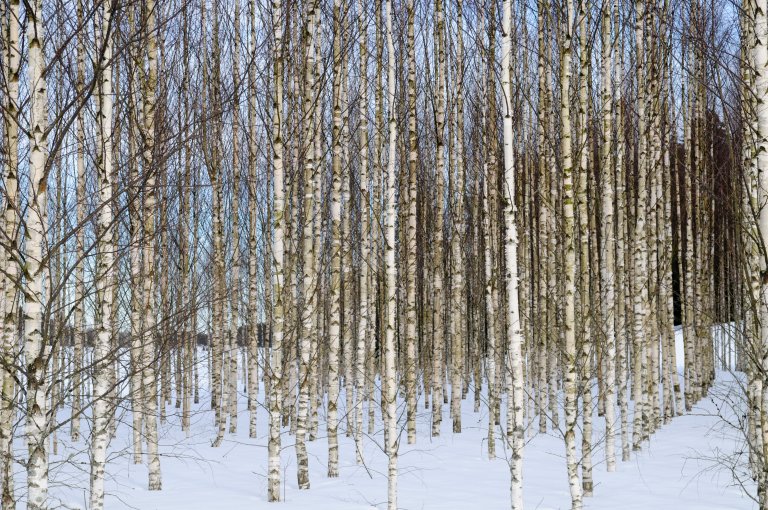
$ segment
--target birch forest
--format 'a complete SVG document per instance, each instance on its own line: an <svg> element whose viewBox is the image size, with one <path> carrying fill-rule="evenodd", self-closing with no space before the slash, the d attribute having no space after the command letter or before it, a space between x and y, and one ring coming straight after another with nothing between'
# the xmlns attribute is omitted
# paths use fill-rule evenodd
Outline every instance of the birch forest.
<svg viewBox="0 0 768 510"><path fill-rule="evenodd" d="M650 503L626 507L611 478L635 477L639 494L645 490L636 469L669 432L712 413L733 438L720 483L740 490L737 508L768 509L768 0L0 0L0 505L3 509L240 508L415 508L412 461L470 441L463 453L425 469L448 471L469 463L451 489L469 499L422 508L593 508L613 493L613 508L662 508ZM246 475L242 499L213 506L195 500L219 482L215 471L239 453ZM544 481L533 470L542 440L551 448ZM188 496L177 508L153 499L176 489ZM478 485L487 469L503 470L503 483ZM538 505L553 490L564 494L557 506ZM210 462L191 486L187 472ZM706 508L681 500L669 508ZM355 489L354 475L373 488ZM682 436L705 435L692 426ZM502 505L481 503L492 494Z"/></svg>

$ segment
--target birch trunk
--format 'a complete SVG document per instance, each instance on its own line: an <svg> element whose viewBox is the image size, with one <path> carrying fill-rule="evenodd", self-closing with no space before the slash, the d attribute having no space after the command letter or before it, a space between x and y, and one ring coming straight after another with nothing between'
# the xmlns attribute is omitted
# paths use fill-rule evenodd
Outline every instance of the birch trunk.
<svg viewBox="0 0 768 510"><path fill-rule="evenodd" d="M604 331L607 353L606 365L605 406L606 437L605 444L606 468L609 473L615 471L615 395L616 387L615 336L615 293L614 289L616 241L614 210L614 179L615 175L612 140L613 120L613 85L612 81L613 71L612 58L611 19L613 2L603 6L601 22L601 46L602 50L601 99L603 111L602 124L603 135L601 157L602 209L602 245L601 249L602 259L601 275L603 294L603 309Z"/></svg>
<svg viewBox="0 0 768 510"><path fill-rule="evenodd" d="M616 179L616 286L616 299L617 303L614 324L617 337L616 342L618 374L617 379L617 403L619 408L622 456L622 461L629 460L630 453L628 427L628 406L627 345L628 333L626 317L627 283L627 267L626 263L628 247L625 242L628 238L627 225L627 200L624 158L624 115L620 95L617 102ZM623 39L619 33L616 38L619 42L613 53L618 55L614 62L615 75L619 77L624 68L624 61L623 54L624 48ZM615 2L613 11L614 23L618 26L620 22L620 14L619 3Z"/></svg>
<svg viewBox="0 0 768 510"><path fill-rule="evenodd" d="M258 301L258 255L257 232L258 228L257 183L256 162L257 154L256 139L257 135L256 120L256 96L257 92L256 77L256 66L250 65L248 76L248 93L249 155L248 159L249 185L249 218L250 222L249 245L249 283L248 306L248 320L249 326L247 343L248 349L248 388L249 410L249 438L257 438L258 397L259 387L259 324L257 311ZM256 0L249 0L249 26L250 30L249 51L251 55L256 54Z"/></svg>
<svg viewBox="0 0 768 510"><path fill-rule="evenodd" d="M681 210L685 211L685 266L683 279L684 293L684 302L683 306L684 320L683 336L684 340L684 386L685 408L686 412L691 412L695 400L694 396L695 376L695 317L693 279L694 252L693 247L693 213L692 206L693 202L692 191L693 183L692 174L691 150L686 150L684 171L685 175L685 202L681 206ZM684 145L689 148L692 142L691 115L692 111L690 93L686 94L683 87L683 106Z"/></svg>
<svg viewBox="0 0 768 510"><path fill-rule="evenodd" d="M488 24L488 44L486 48L485 75L481 77L485 99L483 134L483 144L484 158L482 184L482 231L484 243L484 265L483 270L484 292L487 338L487 370L488 392L488 453L489 459L495 458L495 430L498 419L498 390L496 382L497 374L497 341L496 322L497 304L495 298L497 292L496 287L495 262L496 258L494 234L495 224L492 213L494 209L489 198L491 190L495 185L494 180L496 165L491 139L495 137L495 126L491 125L490 109L494 107L492 88L496 86L492 78L495 71L495 0L489 3Z"/></svg>
<svg viewBox="0 0 768 510"><path fill-rule="evenodd" d="M207 127L203 124L203 138L206 154L206 165L212 190L212 255L213 261L212 272L211 317L212 323L209 350L210 367L211 405L214 411L217 434L211 446L219 447L225 435L227 418L226 411L228 400L228 388L226 375L228 371L228 351L225 347L225 323L226 283L224 254L223 197L223 177L220 165L220 154L218 147L222 135L219 121L215 118L212 122L213 139L210 146L206 146ZM207 86L211 88L210 100L215 104L220 101L220 61L218 9L214 3L212 36L213 46L211 57L212 65L212 76L208 79L206 63L203 67L203 91Z"/></svg>
<svg viewBox="0 0 768 510"><path fill-rule="evenodd" d="M765 204L768 196L768 4L765 0L754 0L754 44L750 53L751 61L755 76L755 110L757 131L754 136L757 146L755 162L757 176L756 191L757 218L760 243L764 246L768 245L768 208ZM768 366L768 285L766 261L764 257L760 257L760 275L754 278L759 281L759 307L757 311L759 318L759 347L760 359L755 363L762 374L762 381L758 380L756 384L757 394L754 399L759 409L756 421L760 423L760 427L763 437L759 437L759 444L763 447L759 454L764 454L767 447L764 436L767 411L765 370ZM762 507L766 506L765 488L763 486ZM765 478L760 477L761 482L765 484Z"/></svg>
<svg viewBox="0 0 768 510"><path fill-rule="evenodd" d="M20 1L12 0L7 6L8 23L3 20L3 28L4 73L7 85L7 95L2 101L4 108L3 121L7 161L3 168L3 181L5 192L5 199L2 212L2 224L4 239L8 244L7 250L3 250L3 270L5 271L2 290L3 296L1 334L2 338L0 346L2 358L0 401L0 482L2 486L1 502L3 507L13 508L15 504L14 498L13 467L13 451L12 447L13 435L15 373L5 368L13 366L17 334L19 324L18 309L19 286L17 282L21 269L18 262L18 239L19 233L18 194L19 148L18 143L20 59L19 30Z"/></svg>
<svg viewBox="0 0 768 510"><path fill-rule="evenodd" d="M647 411L645 398L647 394L643 390L643 374L648 346L648 341L645 337L648 296L647 278L648 260L646 230L647 202L647 191L646 178L647 174L646 135L644 45L645 33L644 28L645 4L644 0L636 0L635 5L636 12L635 33L637 58L638 102L638 172L633 246L634 250L633 261L634 291L633 305L635 346L633 354L633 382L635 405L633 420L633 450L639 450L644 436L645 419Z"/></svg>
<svg viewBox="0 0 768 510"><path fill-rule="evenodd" d="M183 181L181 181L179 212L180 216L180 236L181 271L177 302L184 314L195 315L194 300L190 285L191 261L195 257L189 252L194 250L194 245L190 246L189 240L190 226L192 174L191 161L191 148L186 146L183 156ZM194 353L197 345L195 328L190 327L196 322L185 316L182 320L181 328L180 355L178 362L181 370L181 381L177 380L176 384L182 384L182 429L190 434L190 426L193 384L193 365ZM185 139L189 136L190 117L189 92L189 63L185 62L182 84L183 116L183 131ZM189 30L188 17L185 12L183 23L183 53L189 56Z"/></svg>
<svg viewBox="0 0 768 510"><path fill-rule="evenodd" d="M406 286L405 307L405 344L406 356L404 369L407 417L407 444L414 444L416 440L417 384L417 376L418 370L416 354L417 330L416 295L416 276L417 262L416 258L417 214L417 161L418 157L417 146L416 78L415 37L414 32L415 10L414 0L408 0L406 8L407 14L407 49L408 61L407 84L408 131L407 210L405 273Z"/></svg>
<svg viewBox="0 0 768 510"><path fill-rule="evenodd" d="M382 163L384 130L384 111L383 107L384 99L384 29L383 2L375 2L376 39L376 91L374 100L373 161L373 177L372 234L373 240L372 247L374 251L373 259L374 269L371 275L371 280L373 293L372 300L375 316L371 322L371 334L368 348L368 365L367 369L368 376L366 392L368 403L368 434L373 434L375 430L375 402L374 387L376 375L381 374L376 358L376 344L375 331L384 331L383 310L384 287L383 282L384 275L383 234L384 228L382 220L382 196L385 171ZM378 338L383 337L379 333Z"/></svg>
<svg viewBox="0 0 768 510"><path fill-rule="evenodd" d="M578 120L579 132L578 146L579 162L576 200L579 225L579 306L580 325L577 345L581 347L581 386L580 390L583 404L582 421L582 437L581 460L583 496L588 497L592 495L593 486L592 477L592 417L593 413L591 379L592 361L592 346L590 302L592 287L590 282L589 237L589 211L587 187L589 177L588 160L588 84L591 62L587 42L589 23L586 0L579 1L579 60Z"/></svg>
<svg viewBox="0 0 768 510"><path fill-rule="evenodd" d="M77 224L81 226L76 233L77 259L75 270L75 300L73 313L74 329L72 388L73 392L71 410L72 421L70 433L72 441L79 441L82 401L81 377L83 356L83 348L85 332L84 306L85 282L85 274L83 261L85 236L85 188L86 184L85 163L85 126L84 115L80 113L77 120L77 183L76 194ZM85 53L83 30L79 30L77 38L77 88L81 94L84 89ZM82 25L83 9L82 0L78 0L77 9L78 25Z"/></svg>
<svg viewBox="0 0 768 510"><path fill-rule="evenodd" d="M443 294L442 267L443 263L442 248L443 238L442 234L443 228L442 185L445 166L445 104L446 82L445 73L447 68L445 50L444 32L445 18L444 5L442 0L435 0L435 11L437 19L434 44L436 49L435 79L437 83L435 94L436 112L435 117L436 139L436 190L438 198L435 211L436 222L433 242L434 246L432 265L434 271L433 282L434 295L433 354L433 365L432 370L433 384L432 407L432 436L436 437L440 435L442 419L442 408L445 391L443 384L444 378L444 358L443 317Z"/></svg>
<svg viewBox="0 0 768 510"><path fill-rule="evenodd" d="M238 393L237 389L238 367L237 363L238 355L238 341L240 306L239 307L241 274L240 229L239 207L240 201L240 170L239 143L240 51L240 0L235 0L234 15L234 45L232 53L233 101L234 107L232 113L232 161L233 185L231 200L232 234L232 260L231 287L229 299L230 305L230 331L228 337L228 352L226 357L229 361L228 374L228 385L229 434L235 434L237 430Z"/></svg>
<svg viewBox="0 0 768 510"><path fill-rule="evenodd" d="M363 420L362 416L365 385L365 368L368 342L371 341L369 327L369 260L371 248L371 224L369 220L371 199L369 191L368 160L368 81L367 77L368 67L368 29L366 15L366 3L362 0L358 0L357 6L359 25L360 82L359 86L360 100L359 112L360 156L361 234L361 257L359 281L360 295L360 316L358 325L355 379L355 437L356 458L357 464L363 464L362 441Z"/></svg>
<svg viewBox="0 0 768 510"><path fill-rule="evenodd" d="M30 178L28 215L26 221L26 278L24 310L25 326L24 331L27 385L26 437L29 456L27 467L27 510L44 510L48 504L48 452L46 448L47 435L49 430L47 393L49 389L47 369L48 354L43 333L43 307L47 300L45 285L46 269L43 247L45 243L45 227L47 219L47 167L48 147L46 138L48 109L46 81L44 73L45 66L42 0L34 0L27 5L28 41L28 74L30 97L29 166Z"/></svg>
<svg viewBox="0 0 768 510"><path fill-rule="evenodd" d="M316 278L315 286L316 290L313 294L313 306L315 310L315 327L318 335L311 339L310 354L310 395L311 419L309 431L309 437L311 441L316 439L319 427L318 409L322 406L322 391L317 391L321 384L320 378L323 373L319 361L324 352L320 347L320 337L325 341L326 322L324 313L326 301L323 294L325 289L322 269L323 265L322 256L323 248L322 235L325 224L324 220L323 193L324 173L315 169L314 176L314 242L313 246L314 254L314 266L313 270ZM321 117L322 101L316 101L313 110L314 132L314 158L315 162L323 161L324 149L322 142L322 122ZM315 77L320 76L322 71L321 44L315 44ZM316 21L315 34L319 31L321 20L318 14Z"/></svg>
<svg viewBox="0 0 768 510"><path fill-rule="evenodd" d="M522 478L522 460L524 436L523 409L524 402L523 385L523 364L521 322L518 300L517 237L515 198L515 165L513 149L514 145L511 78L511 60L512 46L511 0L503 0L502 35L502 53L501 82L504 105L503 131L504 153L504 197L505 247L507 306L507 341L511 366L511 386L508 390L508 398L512 399L512 415L506 417L513 422L511 442L512 449L510 466L511 480L511 509L516 510L523 509Z"/></svg>
<svg viewBox="0 0 768 510"><path fill-rule="evenodd" d="M150 0L147 7L146 29L147 27L146 66L147 70L143 86L143 130L144 146L142 159L146 175L145 179L144 228L145 241L143 251L144 272L143 279L144 319L144 342L142 347L143 385L145 402L144 407L146 411L144 417L146 433L149 474L148 490L160 490L162 486L158 448L157 411L157 383L154 364L155 352L154 332L155 318L153 307L155 268L154 243L156 204L155 173L158 166L154 160L155 142L154 124L157 78L157 34L158 26L155 21L156 11L154 0Z"/></svg>
<svg viewBox="0 0 768 510"><path fill-rule="evenodd" d="M141 244L143 235L141 186L139 164L141 155L138 151L137 142L141 137L141 110L139 104L133 104L136 119L131 119L128 132L129 170L131 188L134 192L135 199L129 201L130 242L131 292L131 341L130 358L131 366L130 383L133 439L133 464L142 464L144 409L143 366L142 358L143 322L143 286L142 282L143 270L143 252ZM128 10L129 26L134 26L134 10ZM137 54L130 55L138 69L140 60ZM130 84L135 87L138 82L138 76L132 76Z"/></svg>
<svg viewBox="0 0 768 510"><path fill-rule="evenodd" d="M354 326L357 277L353 277L353 258L354 244L352 227L354 206L351 196L351 182L354 176L351 166L350 151L351 141L349 117L350 107L349 57L343 52L341 72L342 82L341 98L342 130L341 140L342 148L342 166L343 172L341 193L342 213L341 238L342 242L341 270L342 276L341 314L342 320L341 330L342 334L341 351L343 355L341 366L345 391L345 437L353 437L354 415L353 417L354 405L353 401L354 393L353 370L355 349L353 344L356 331ZM348 21L345 15L342 24L343 39L348 32ZM348 3L343 10L349 10Z"/></svg>
<svg viewBox="0 0 768 510"><path fill-rule="evenodd" d="M547 200L542 196L539 200L538 239L539 260L542 267L536 299L540 305L541 331L538 357L539 371L538 389L539 393L539 433L547 433L547 409L546 400L549 394L549 382L547 361L548 357L548 349L552 348L551 323L555 320L548 311L552 306L548 303L550 260L552 255L549 249L551 232L549 227L550 223L549 217L552 197ZM539 111L538 134L538 157L539 187L544 193L550 189L551 172L547 165L547 150L546 140L549 133L548 119L550 115L549 105L547 99L549 86L547 82L547 49L549 42L546 36L548 32L547 23L549 5L545 0L538 0L537 6L538 52L537 66Z"/></svg>
<svg viewBox="0 0 768 510"><path fill-rule="evenodd" d="M460 387L461 383L459 378L463 368L463 353L465 342L465 337L462 333L462 325L465 318L463 311L463 259L462 246L464 230L463 226L464 165L464 141L463 134L464 122L463 118L464 110L462 89L464 85L463 28L462 0L457 0L456 5L457 33L456 60L457 64L456 109L456 177L453 192L450 199L454 201L452 208L453 216L452 220L453 226L451 238L451 301L450 327L454 377L452 383L453 432L461 432L461 402L458 398L458 391L454 392L454 386ZM476 380L475 384L480 386L480 381Z"/></svg>
<svg viewBox="0 0 768 510"><path fill-rule="evenodd" d="M98 315L99 321L94 349L93 418L91 449L91 470L90 503L93 510L104 509L104 479L108 446L110 438L109 419L110 374L113 369L112 363L111 338L113 331L113 287L116 283L113 254L114 250L112 203L113 199L112 166L112 120L113 114L112 91L112 36L111 32L112 4L107 1L103 7L101 34L102 54L105 67L99 71L97 90L97 111L99 154L97 169L99 208L97 224L99 234L98 259L96 275L96 292L100 299Z"/></svg>
<svg viewBox="0 0 768 510"><path fill-rule="evenodd" d="M282 346L284 322L283 307L283 286L284 278L283 271L284 249L283 230L284 226L283 155L282 115L283 93L283 20L281 0L272 0L272 16L274 36L273 74L274 86L272 128L272 145L273 149L272 178L274 198L272 218L272 244L271 248L274 267L272 273L272 296L274 300L272 311L272 350L270 363L269 416L268 464L268 501L279 501L281 484L280 446L281 442L281 410Z"/></svg>
<svg viewBox="0 0 768 510"><path fill-rule="evenodd" d="M565 288L564 333L564 369L565 417L566 422L565 437L566 458L569 484L573 510L580 510L582 506L582 493L578 475L578 462L576 448L577 396L577 380L575 322L575 300L576 278L575 260L574 207L571 116L570 103L571 58L572 50L572 21L573 5L572 0L567 0L563 25L563 41L561 51L560 73L561 99L561 145L563 176L563 197L565 266L564 284Z"/></svg>
<svg viewBox="0 0 768 510"><path fill-rule="evenodd" d="M393 40L392 17L392 0L385 0L385 15L387 51L388 58L387 73L389 115L388 126L388 151L385 200L386 204L385 245L386 291L386 327L384 349L384 365L383 392L385 427L385 445L388 458L388 510L397 510L397 459L398 453L396 399L395 335L396 285L395 250L395 221L396 217L395 202L395 157L397 133L397 125L395 105L395 54Z"/></svg>
<svg viewBox="0 0 768 510"><path fill-rule="evenodd" d="M306 489L310 487L308 460L306 448L307 422L309 411L310 390L309 377L309 367L311 361L311 349L314 321L317 305L315 301L317 278L315 272L313 227L312 223L315 177L313 121L314 117L315 65L315 30L317 26L315 22L316 6L314 2L309 2L305 31L305 53L304 128L305 137L304 156L303 224L302 250L303 254L303 275L301 317L301 328L299 352L299 397L296 439L297 471L299 489Z"/></svg>
<svg viewBox="0 0 768 510"><path fill-rule="evenodd" d="M342 243L341 234L341 208L340 197L343 177L342 164L343 139L342 128L342 82L345 78L342 74L342 0L334 0L333 9L334 36L333 45L333 81L332 158L331 234L331 277L329 293L330 305L330 339L328 353L328 412L327 425L329 456L328 465L328 477L338 477L338 408L339 386L339 353L341 334L341 252Z"/></svg>

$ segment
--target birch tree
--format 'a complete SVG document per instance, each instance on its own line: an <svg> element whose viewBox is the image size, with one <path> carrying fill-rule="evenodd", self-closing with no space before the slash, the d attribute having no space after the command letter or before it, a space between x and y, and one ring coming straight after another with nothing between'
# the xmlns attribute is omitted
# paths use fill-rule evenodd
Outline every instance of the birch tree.
<svg viewBox="0 0 768 510"><path fill-rule="evenodd" d="M512 460L510 464L511 478L511 507L516 510L523 508L522 489L522 459L524 435L523 410L524 401L523 390L523 369L522 336L520 330L520 312L518 300L517 248L518 241L515 219L515 167L513 147L514 139L512 112L512 95L510 79L511 67L511 40L512 36L511 15L511 0L505 0L503 4L502 25L502 72L501 76L504 107L503 129L504 153L504 197L505 249L508 329L506 339L509 351L512 387L508 389L508 398L512 399L512 415L506 418L513 421L513 434L511 438Z"/></svg>
<svg viewBox="0 0 768 510"><path fill-rule="evenodd" d="M327 425L329 456L328 463L328 477L338 477L338 409L339 387L339 353L341 338L341 263L342 253L341 224L342 220L341 201L342 182L345 178L342 167L342 92L342 84L344 80L342 73L342 32L344 24L342 6L342 0L334 0L333 9L333 45L332 150L331 230L331 277L329 293L330 307L330 342L328 348L328 410Z"/></svg>
<svg viewBox="0 0 768 510"><path fill-rule="evenodd" d="M388 134L388 148L385 199L385 222L386 326L384 350L384 382L382 396L384 404L385 436L385 446L388 459L388 510L397 510L397 464L398 448L396 407L395 340L395 296L396 292L395 281L396 274L395 263L395 158L397 131L397 124L395 112L395 58L392 23L392 0L385 0L384 16L386 28L387 62Z"/></svg>
<svg viewBox="0 0 768 510"><path fill-rule="evenodd" d="M281 500L281 475L280 452L281 438L280 434L281 414L282 343L284 322L283 309L284 214L282 109L283 99L283 22L282 5L280 0L272 0L272 22L274 34L273 47L273 84L274 88L272 106L272 183L273 187L272 238L271 248L273 261L272 280L272 296L274 300L272 311L272 345L269 369L270 384L268 408L269 412L268 467L268 501L277 501Z"/></svg>
<svg viewBox="0 0 768 510"><path fill-rule="evenodd" d="M143 417L146 433L149 474L149 490L160 490L162 485L158 447L157 412L157 390L154 365L155 347L153 332L155 320L154 309L154 242L148 241L143 246L144 278L143 282L144 334L141 359L143 370L142 386L145 400ZM142 136L144 140L142 163L147 174L145 178L145 195L143 216L144 226L144 235L151 241L154 237L156 200L154 155L155 145L154 121L156 101L158 51L157 44L156 5L151 0L147 6L146 33L146 75L143 82L142 99L143 108L142 115L144 123L142 127Z"/></svg>
<svg viewBox="0 0 768 510"><path fill-rule="evenodd" d="M369 187L368 162L369 158L368 117L368 24L366 16L366 4L361 0L357 1L359 42L360 76L359 91L359 103L360 167L359 171L361 210L361 255L359 282L360 294L360 315L358 324L355 378L355 437L356 459L358 464L363 464L362 444L363 416L363 406L366 378L366 358L369 344L372 340L369 301L369 259L371 251L371 223L370 218L371 199Z"/></svg>
<svg viewBox="0 0 768 510"><path fill-rule="evenodd" d="M14 0L7 5L7 23L3 19L3 71L7 86L7 93L4 98L3 130L6 161L3 167L4 201L2 210L3 250L2 259L4 271L2 282L3 300L2 315L2 370L0 414L0 480L2 484L2 506L14 506L13 450L14 386L15 386L13 364L16 333L20 319L18 315L19 292L18 279L22 276L18 258L18 241L20 228L18 184L19 166L19 91L21 56L19 45L19 31L20 1Z"/></svg>
<svg viewBox="0 0 768 510"><path fill-rule="evenodd" d="M614 207L614 180L615 176L612 141L613 121L613 67L612 63L613 53L613 42L611 30L611 22L613 2L605 2L602 7L601 20L601 101L603 110L602 125L601 179L602 185L602 219L603 223L601 252L603 261L601 269L601 285L604 293L603 306L604 333L607 350L607 358L605 362L607 370L606 376L605 415L606 431L605 454L607 471L611 472L615 471L615 387L616 383L615 334L614 312L615 308L615 259L616 247Z"/></svg>
<svg viewBox="0 0 768 510"><path fill-rule="evenodd" d="M44 257L45 232L47 216L47 166L48 148L46 134L48 126L47 113L48 109L45 70L44 40L42 0L36 0L26 6L28 29L28 81L30 93L29 161L30 180L29 193L29 208L26 221L26 239L25 246L26 262L24 270L25 284L24 293L25 345L27 388L26 437L29 456L27 467L27 510L44 510L48 504L48 481L49 459L46 445L49 428L47 393L49 389L46 345L43 330L43 307L47 299L45 282L46 261Z"/></svg>
<svg viewBox="0 0 768 510"><path fill-rule="evenodd" d="M432 414L432 436L439 437L442 420L442 405L445 397L444 378L444 367L443 306L443 234L443 178L445 167L445 111L446 79L445 75L447 70L445 44L445 8L442 0L435 0L436 25L435 40L436 51L435 78L437 85L435 92L436 113L435 117L436 139L436 196L438 197L435 214L434 245L432 265L434 269L433 286L434 297L433 306L433 362L432 371L433 377Z"/></svg>
<svg viewBox="0 0 768 510"><path fill-rule="evenodd" d="M113 368L111 337L113 333L113 297L112 288L115 283L112 203L113 198L112 167L113 162L112 145L112 119L113 115L112 92L112 44L111 40L112 4L105 2L100 30L102 51L106 65L100 72L97 88L97 111L99 152L97 170L99 201L99 212L97 222L100 237L96 280L97 294L100 298L99 325L93 354L94 362L94 394L91 457L91 484L90 503L93 510L101 510L104 506L104 481L107 450L110 438L109 423L109 402L111 375ZM157 484L152 490L159 490L159 465L151 465L151 476L157 476L157 481L150 479L150 484ZM158 464L159 459L150 459Z"/></svg>
<svg viewBox="0 0 768 510"><path fill-rule="evenodd" d="M635 27L636 61L638 82L638 107L637 111L638 125L638 170L635 221L633 243L634 296L633 303L635 344L633 355L634 370L633 385L633 396L635 400L635 408L633 420L633 449L639 450L643 435L643 431L646 409L645 395L642 386L645 357L648 352L647 340L645 340L645 319L647 307L647 281L643 281L647 276L647 241L646 237L647 195L646 177L647 171L645 131L646 121L644 89L645 85L644 64L644 26L645 4L643 0L636 0L635 5L636 14Z"/></svg>
<svg viewBox="0 0 768 510"><path fill-rule="evenodd" d="M572 510L580 510L582 506L582 492L578 476L575 432L577 419L577 381L575 323L575 291L576 287L574 213L571 111L569 98L570 92L572 41L572 25L573 3L569 0L565 4L563 12L563 36L560 60L561 141L563 181L564 240L565 258L565 289L564 332L565 348L563 353L564 367L565 418L566 422L565 437L566 460L572 505Z"/></svg>
<svg viewBox="0 0 768 510"><path fill-rule="evenodd" d="M248 397L249 419L249 438L257 437L258 396L259 390L259 324L257 319L259 266L258 253L258 240L257 233L259 223L257 201L258 188L257 183L257 128L256 124L257 112L256 95L257 91L256 74L256 66L249 66L248 75L248 171L249 185L248 189L249 227L249 268L248 315L249 324L247 344L248 348ZM255 0L249 0L249 53L256 54L256 29L257 21Z"/></svg>
<svg viewBox="0 0 768 510"><path fill-rule="evenodd" d="M416 83L415 34L414 30L415 12L414 0L408 0L406 7L407 15L407 49L408 61L407 84L408 119L408 156L406 198L407 209L405 277L406 281L405 350L405 385L407 412L408 445L416 442L416 418L417 402L416 387L417 371L416 360L417 326L416 303L416 264L417 208L417 165L418 151L417 142ZM438 194L438 200L442 202L442 197ZM456 426L454 420L454 431Z"/></svg>
<svg viewBox="0 0 768 510"><path fill-rule="evenodd" d="M317 306L315 302L317 277L315 273L314 250L314 236L312 223L315 177L313 121L314 114L315 64L315 31L317 27L314 19L316 6L314 2L309 4L305 28L305 93L304 102L305 146L303 205L303 238L302 242L303 258L303 303L301 307L301 321L299 379L299 403L296 438L297 446L298 481L300 489L309 489L308 461L305 442L310 394L309 375L309 365L311 361L311 345L313 334L313 321Z"/></svg>

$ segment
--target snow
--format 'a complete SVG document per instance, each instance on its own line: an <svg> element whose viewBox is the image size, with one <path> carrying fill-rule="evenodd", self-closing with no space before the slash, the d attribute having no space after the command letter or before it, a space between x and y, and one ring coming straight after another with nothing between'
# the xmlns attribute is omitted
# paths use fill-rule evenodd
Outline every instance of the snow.
<svg viewBox="0 0 768 510"><path fill-rule="evenodd" d="M326 478L327 444L324 434L324 417L321 413L318 440L308 443L311 489L298 491L294 439L284 429L282 459L284 482L284 503L266 503L267 415L263 406L258 415L259 438L249 439L245 395L241 395L237 436L228 434L219 449L209 446L215 435L212 412L206 409L207 394L201 391L201 403L194 411L190 437L181 431L179 409L168 407L168 422L161 426L162 492L147 492L147 467L132 464L130 412L122 409L116 438L111 443L105 491L107 509L173 510L274 508L288 510L368 510L386 508L386 457L383 451L383 429L377 409L376 433L363 439L365 465L356 465L354 441L344 436L344 397L340 397L340 478ZM730 402L740 393L738 377L722 371L710 395L697 404L693 412L664 425L628 462L617 461L617 472L606 473L602 441L604 421L595 414L594 496L585 500L586 509L654 509L739 510L757 507L736 482L724 459L744 461L738 427L729 427L724 419L738 423ZM503 441L497 441L497 459L487 459L487 410L473 413L472 388L463 404L463 433L453 435L446 405L440 438L430 438L430 413L420 401L417 444L407 446L402 429L399 462L398 502L401 509L509 509L509 470ZM524 498L526 509L570 509L562 435L551 431L547 435L527 433L524 457ZM85 509L88 498L88 460L86 443L70 444L67 424L59 432L59 454L51 457L51 508ZM17 466L17 494L24 486L22 467ZM88 438L89 424L83 420L83 435ZM69 410L62 409L58 418L67 419ZM621 442L617 436L617 454L621 455ZM747 489L754 493L754 486L747 481ZM18 441L20 455L25 445Z"/></svg>

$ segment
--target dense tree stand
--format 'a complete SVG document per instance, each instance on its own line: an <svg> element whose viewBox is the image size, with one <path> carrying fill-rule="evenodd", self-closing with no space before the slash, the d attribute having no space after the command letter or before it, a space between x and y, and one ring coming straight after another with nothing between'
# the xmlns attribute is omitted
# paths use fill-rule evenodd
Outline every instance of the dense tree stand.
<svg viewBox="0 0 768 510"><path fill-rule="evenodd" d="M398 453L481 429L483 459L508 461L511 509L534 504L524 489L527 445L536 434L562 442L562 472L574 510L601 496L600 469L612 473L649 448L661 428L708 402L727 371L735 389L730 402L744 453L730 460L733 473L750 473L745 489L762 509L768 509L768 11L766 0L745 0L739 5L698 0L428 0L270 0L108 0L60 2L0 1L0 495L2 508L46 509L70 504L57 496L61 484L80 487L90 509L108 508L111 464L126 450L150 492L173 484L162 467L175 431L185 436L174 447L201 447L193 431L205 426L205 448L223 457L246 436L265 481L257 497L276 503L319 484L316 462L332 480L369 467L371 456L386 458L387 508L398 509L398 474L408 459ZM355 461L343 461L349 444Z"/></svg>

